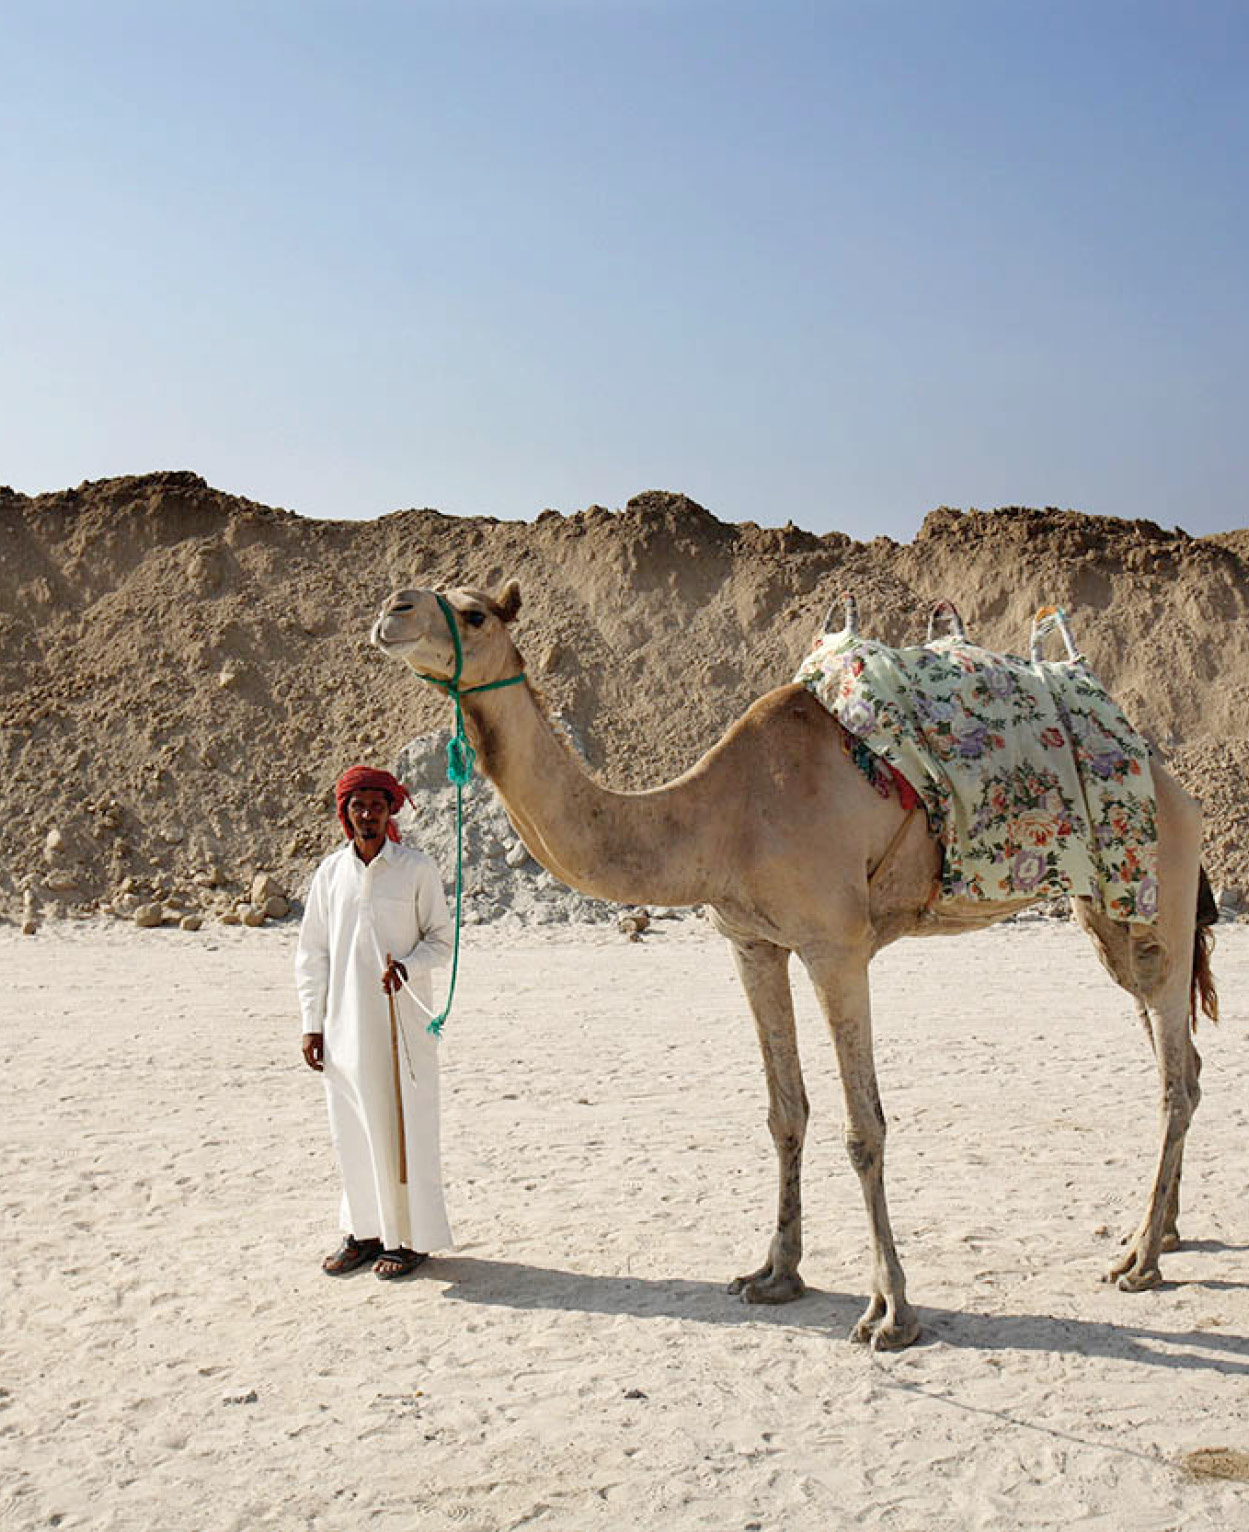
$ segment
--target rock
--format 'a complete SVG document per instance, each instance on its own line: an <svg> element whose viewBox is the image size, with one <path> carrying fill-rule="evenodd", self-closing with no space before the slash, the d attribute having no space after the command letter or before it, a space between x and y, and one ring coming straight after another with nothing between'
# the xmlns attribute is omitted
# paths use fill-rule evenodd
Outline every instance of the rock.
<svg viewBox="0 0 1249 1532"><path fill-rule="evenodd" d="M529 853L523 843L518 841L505 853L505 860L508 867L518 868L528 859Z"/></svg>
<svg viewBox="0 0 1249 1532"><path fill-rule="evenodd" d="M133 917L134 922L137 926L147 929L159 927L163 923L164 909L162 904L158 902L139 905L135 910Z"/></svg>
<svg viewBox="0 0 1249 1532"><path fill-rule="evenodd" d="M192 913L183 916L180 922L180 929L187 931L194 932L201 929L203 922L201 915Z"/></svg>
<svg viewBox="0 0 1249 1532"><path fill-rule="evenodd" d="M45 855L49 860L55 859L65 848L65 838L61 829L53 827L47 834L44 845Z"/></svg>
<svg viewBox="0 0 1249 1532"><path fill-rule="evenodd" d="M242 923L241 918L238 912L234 910L227 910L219 916L220 924L228 926L238 926Z"/></svg>
<svg viewBox="0 0 1249 1532"><path fill-rule="evenodd" d="M270 873L261 871L255 874L250 889L250 903L262 907L270 897L285 897L283 889L276 878Z"/></svg>
<svg viewBox="0 0 1249 1532"><path fill-rule="evenodd" d="M264 908L249 903L238 906L238 915L243 925L253 928L263 926L266 918Z"/></svg>
<svg viewBox="0 0 1249 1532"><path fill-rule="evenodd" d="M98 818L101 825L110 830L115 830L120 826L122 819L122 813L121 806L115 801L110 800L98 809Z"/></svg>
<svg viewBox="0 0 1249 1532"><path fill-rule="evenodd" d="M46 887L55 892L68 892L78 888L78 878L76 874L68 869L52 869L43 880Z"/></svg>
<svg viewBox="0 0 1249 1532"><path fill-rule="evenodd" d="M1241 890L1232 885L1224 885L1217 891L1216 901L1219 911L1233 916L1240 911L1244 902Z"/></svg>
<svg viewBox="0 0 1249 1532"><path fill-rule="evenodd" d="M284 919L290 912L290 903L282 894L275 893L268 896L260 907L267 918L277 920Z"/></svg>
<svg viewBox="0 0 1249 1532"><path fill-rule="evenodd" d="M225 661L221 667L217 677L217 685L223 689L236 685L246 673L246 667L238 660L231 658Z"/></svg>
<svg viewBox="0 0 1249 1532"><path fill-rule="evenodd" d="M22 922L21 930L23 935L32 936L37 933L39 928L38 923L34 918L27 918Z"/></svg>

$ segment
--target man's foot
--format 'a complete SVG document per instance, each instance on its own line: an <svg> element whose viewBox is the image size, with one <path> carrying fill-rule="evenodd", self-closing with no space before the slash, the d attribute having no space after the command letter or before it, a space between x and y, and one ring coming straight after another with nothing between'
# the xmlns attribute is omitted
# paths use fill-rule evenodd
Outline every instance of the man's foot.
<svg viewBox="0 0 1249 1532"><path fill-rule="evenodd" d="M382 1280L391 1280L405 1276L414 1271L428 1259L427 1253L413 1251L403 1246L395 1249L382 1251L376 1260L373 1269L376 1276Z"/></svg>
<svg viewBox="0 0 1249 1532"><path fill-rule="evenodd" d="M382 1241L376 1238L357 1241L352 1235L346 1234L339 1248L323 1260L322 1269L325 1273L334 1276L344 1275L377 1258L382 1250Z"/></svg>

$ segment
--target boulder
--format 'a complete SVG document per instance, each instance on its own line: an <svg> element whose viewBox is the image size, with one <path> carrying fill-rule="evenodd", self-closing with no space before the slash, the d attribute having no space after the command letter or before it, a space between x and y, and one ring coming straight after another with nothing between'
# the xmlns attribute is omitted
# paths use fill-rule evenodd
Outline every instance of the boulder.
<svg viewBox="0 0 1249 1532"><path fill-rule="evenodd" d="M262 906L272 897L285 897L283 889L276 878L270 873L262 871L255 874L250 888L249 902L258 906Z"/></svg>
<svg viewBox="0 0 1249 1532"><path fill-rule="evenodd" d="M164 916L164 907L159 901L140 905L135 910L133 916L134 923L141 928L149 929L158 927L162 924Z"/></svg>
<svg viewBox="0 0 1249 1532"><path fill-rule="evenodd" d="M280 892L268 896L260 906L267 918L277 920L284 919L290 912L290 903Z"/></svg>
<svg viewBox="0 0 1249 1532"><path fill-rule="evenodd" d="M194 912L183 916L180 922L180 928L183 930L193 932L200 930L203 923L202 917Z"/></svg>

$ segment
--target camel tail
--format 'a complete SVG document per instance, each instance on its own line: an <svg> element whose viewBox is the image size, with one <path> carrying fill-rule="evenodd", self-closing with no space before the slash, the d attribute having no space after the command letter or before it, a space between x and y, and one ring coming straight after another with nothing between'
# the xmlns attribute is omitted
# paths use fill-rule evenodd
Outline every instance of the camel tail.
<svg viewBox="0 0 1249 1532"><path fill-rule="evenodd" d="M1212 1021L1217 1022L1219 1014L1218 998L1210 961L1215 942L1212 928L1218 921L1218 909L1204 866L1200 871L1194 935L1194 943L1190 1001L1190 1025L1196 1030L1199 1008Z"/></svg>

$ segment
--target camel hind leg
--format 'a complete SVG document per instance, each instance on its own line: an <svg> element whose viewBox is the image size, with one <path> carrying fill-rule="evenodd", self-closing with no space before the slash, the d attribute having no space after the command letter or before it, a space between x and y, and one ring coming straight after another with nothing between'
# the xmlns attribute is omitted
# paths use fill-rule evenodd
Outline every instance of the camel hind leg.
<svg viewBox="0 0 1249 1532"><path fill-rule="evenodd" d="M1154 925L1120 923L1093 909L1085 899L1075 900L1076 918L1092 938L1105 968L1133 997L1152 1046L1159 1077L1161 1130L1157 1167L1146 1210L1123 1255L1106 1274L1125 1291L1143 1290L1160 1282L1159 1253L1178 1244L1179 1192L1185 1136L1200 1098L1200 1059L1192 1042L1190 1018L1195 922L1200 871L1200 814L1197 806L1160 767L1154 766L1158 805L1158 918Z"/></svg>

